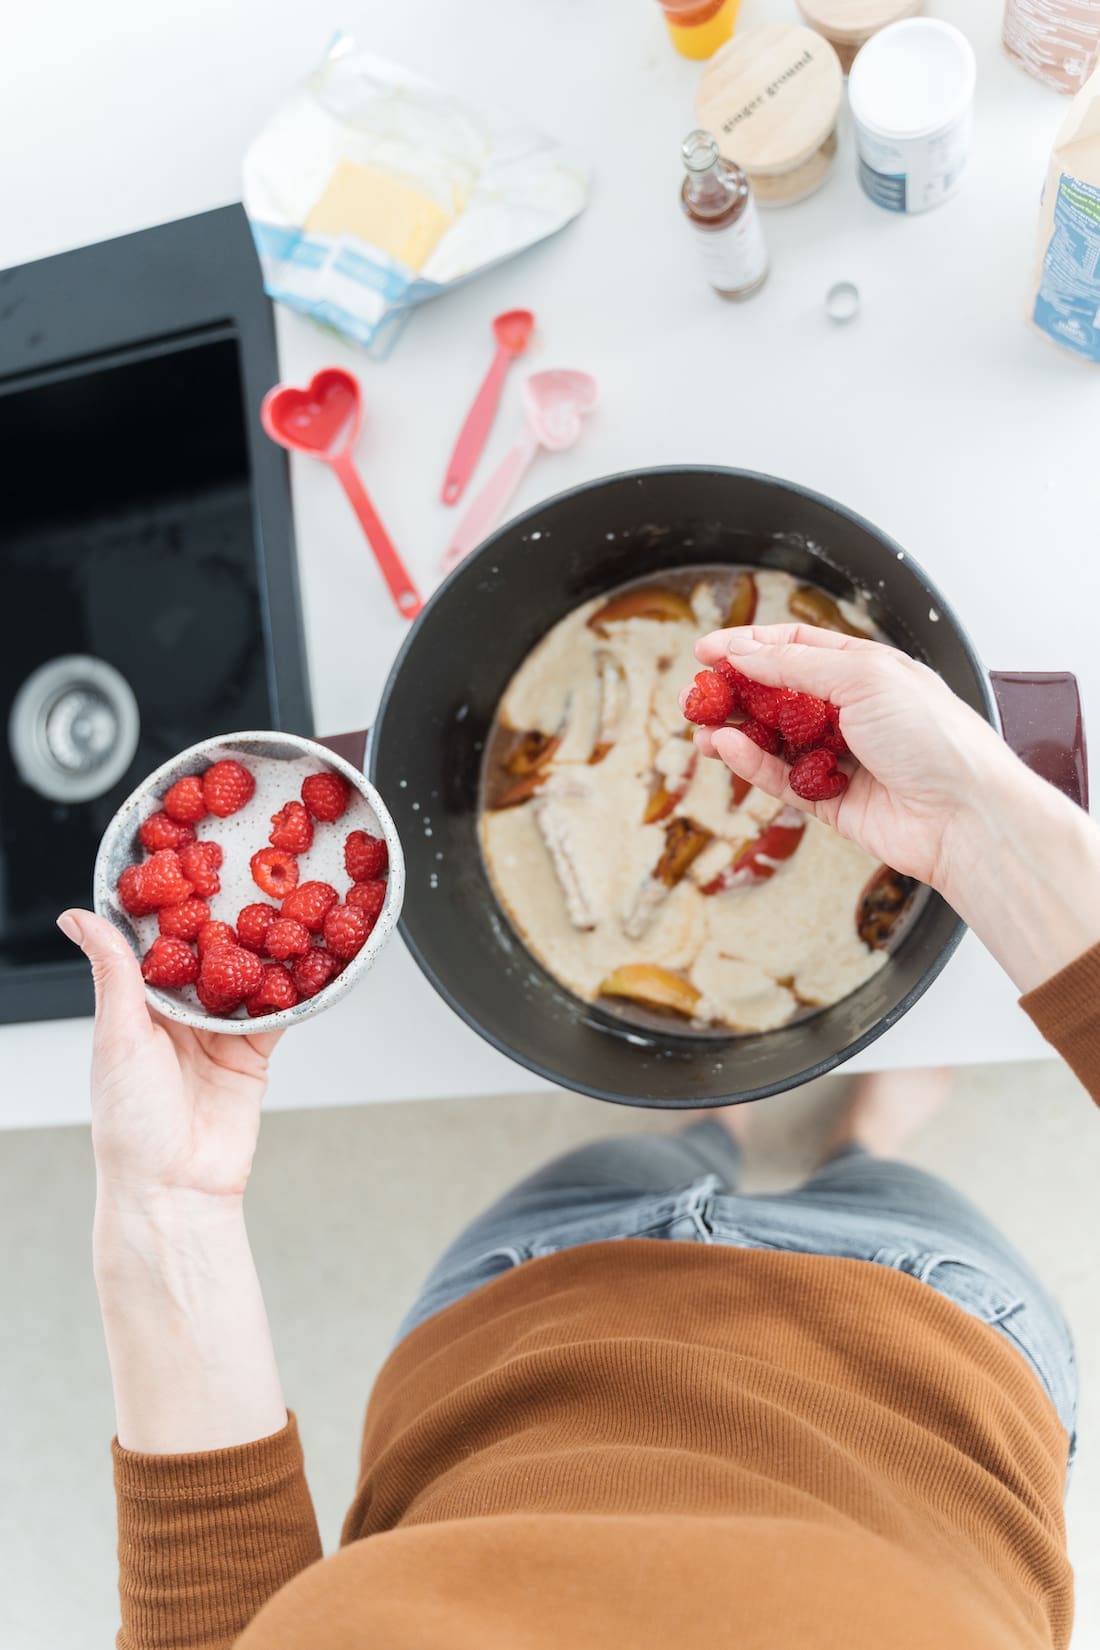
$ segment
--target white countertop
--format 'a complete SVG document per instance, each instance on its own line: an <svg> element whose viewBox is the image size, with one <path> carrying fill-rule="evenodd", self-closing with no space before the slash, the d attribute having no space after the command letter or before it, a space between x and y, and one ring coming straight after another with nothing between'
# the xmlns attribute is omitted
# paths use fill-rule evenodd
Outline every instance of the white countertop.
<svg viewBox="0 0 1100 1650"><path fill-rule="evenodd" d="M530 366L567 365L595 373L604 399L573 452L540 458L514 507L607 472L670 462L734 464L798 480L856 509L900 541L940 584L991 668L1075 669L1094 728L1100 725L1100 654L1095 641L1095 602L1074 599L1082 578L1095 590L1092 508L1099 376L1028 331L1021 319L1049 146L1066 104L1015 69L998 50L999 7L935 0L929 9L966 29L979 55L975 150L960 195L926 217L902 219L871 205L858 188L847 124L833 176L810 202L764 216L774 267L765 288L744 306L726 305L704 286L677 210L678 142L691 125L699 67L673 54L652 0L411 0L385 6L360 0L157 0L112 0L107 8L64 0L10 17L0 73L0 143L6 157L0 267L238 199L241 149L286 89L313 67L336 28L468 95L508 104L591 157L595 181L588 211L560 236L417 313L389 362L378 366L291 314L278 316L283 377L300 382L331 361L360 374L368 412L356 455L385 522L426 592L456 515L435 502L452 439L490 356L489 318L504 307L531 306L540 320ZM396 942L360 990L286 1039L275 1068L270 1104L281 1107L519 1091L542 1085L480 1041L444 1006ZM294 462L295 512L317 727L326 734L368 724L403 631L337 484L318 464ZM1045 1050L996 967L969 937L927 997L853 1068L1040 1058ZM14 1127L85 1120L89 1021L0 1027L0 1122ZM839 278L861 287L862 315L843 329L824 318L824 293ZM519 372L514 370L479 482L517 430ZM788 0L743 0L741 25L795 16Z"/></svg>

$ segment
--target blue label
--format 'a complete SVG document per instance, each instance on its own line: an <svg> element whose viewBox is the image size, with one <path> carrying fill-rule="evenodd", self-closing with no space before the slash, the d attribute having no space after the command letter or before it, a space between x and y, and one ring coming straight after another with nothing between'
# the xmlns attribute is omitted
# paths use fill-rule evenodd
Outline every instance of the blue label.
<svg viewBox="0 0 1100 1650"><path fill-rule="evenodd" d="M250 225L259 256L311 269L320 269L329 253L324 243L307 235L302 231L251 220Z"/></svg>
<svg viewBox="0 0 1100 1650"><path fill-rule="evenodd" d="M1100 361L1100 188L1064 175L1060 179L1054 210L1054 228L1043 258L1040 286L1033 310L1033 322L1050 337L1089 360Z"/></svg>
<svg viewBox="0 0 1100 1650"><path fill-rule="evenodd" d="M885 174L877 171L860 157L859 164L859 174L862 187L871 200L887 210L904 213L906 209L906 174Z"/></svg>

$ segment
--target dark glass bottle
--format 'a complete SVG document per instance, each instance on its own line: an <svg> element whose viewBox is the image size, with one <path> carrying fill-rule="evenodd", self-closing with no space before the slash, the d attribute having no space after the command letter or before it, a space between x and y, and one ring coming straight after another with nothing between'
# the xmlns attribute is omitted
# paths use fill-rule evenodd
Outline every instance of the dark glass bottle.
<svg viewBox="0 0 1100 1650"><path fill-rule="evenodd" d="M768 272L768 258L757 211L747 178L740 168L721 157L716 139L706 131L695 130L685 139L681 150L685 171L681 194L682 207L699 245L705 274L713 287L723 296L736 299L748 296L761 286Z"/></svg>

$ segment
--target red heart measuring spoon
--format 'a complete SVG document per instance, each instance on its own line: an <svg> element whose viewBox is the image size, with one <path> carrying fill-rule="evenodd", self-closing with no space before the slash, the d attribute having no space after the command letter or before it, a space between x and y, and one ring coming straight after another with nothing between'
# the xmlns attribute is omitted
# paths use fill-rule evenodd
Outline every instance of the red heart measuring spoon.
<svg viewBox="0 0 1100 1650"><path fill-rule="evenodd" d="M534 316L531 311L519 309L499 314L492 323L497 349L492 363L460 432L450 461L441 493L442 501L449 505L455 504L461 496L476 466L494 419L508 367L514 359L525 351L534 325Z"/></svg>
<svg viewBox="0 0 1100 1650"><path fill-rule="evenodd" d="M351 458L351 449L359 430L362 413L360 386L352 374L335 366L318 372L305 390L282 384L269 391L261 406L261 421L268 436L286 448L312 456L328 464L341 482L357 516L400 613L409 620L418 614L424 604L405 566L375 510Z"/></svg>

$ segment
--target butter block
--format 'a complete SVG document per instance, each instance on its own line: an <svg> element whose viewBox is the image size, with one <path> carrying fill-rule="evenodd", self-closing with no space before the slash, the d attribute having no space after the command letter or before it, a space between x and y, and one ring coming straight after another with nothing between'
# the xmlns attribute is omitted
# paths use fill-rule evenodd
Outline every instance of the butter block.
<svg viewBox="0 0 1100 1650"><path fill-rule="evenodd" d="M450 215L434 200L397 176L373 167L344 159L336 166L325 189L305 220L305 229L320 233L353 236L419 272L451 223Z"/></svg>

